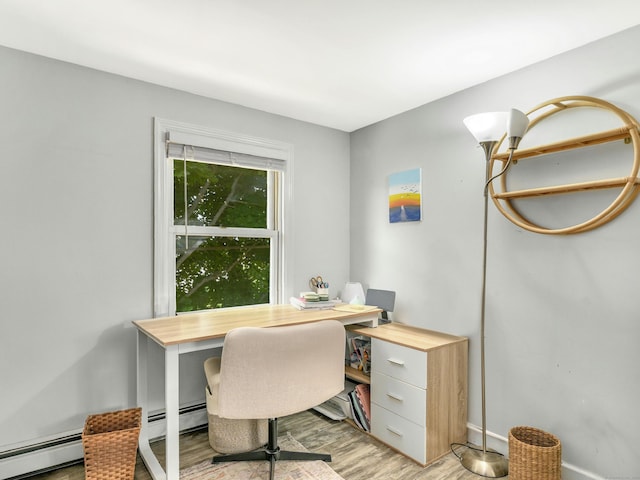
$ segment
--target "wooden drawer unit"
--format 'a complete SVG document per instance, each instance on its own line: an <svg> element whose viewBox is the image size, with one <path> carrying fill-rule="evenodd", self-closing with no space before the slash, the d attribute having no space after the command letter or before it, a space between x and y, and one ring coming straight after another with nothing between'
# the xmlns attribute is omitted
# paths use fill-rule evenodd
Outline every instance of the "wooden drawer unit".
<svg viewBox="0 0 640 480"><path fill-rule="evenodd" d="M421 426L426 426L426 398L427 390L372 370L371 381L371 402L376 404L407 419Z"/></svg>
<svg viewBox="0 0 640 480"><path fill-rule="evenodd" d="M468 342L466 338L394 323L390 323L374 328L352 328L354 332L371 337L371 434L381 441L423 465L431 463L450 451L450 444L456 442L465 443L467 438L467 380Z"/></svg>
<svg viewBox="0 0 640 480"><path fill-rule="evenodd" d="M388 445L410 457L421 464L426 464L426 431L425 427L414 423L372 402L371 407L372 427L371 434Z"/></svg>
<svg viewBox="0 0 640 480"><path fill-rule="evenodd" d="M372 372L378 372L424 389L427 381L427 353L422 351L409 348L400 345L387 342L373 337L372 342L372 353L371 366Z"/></svg>

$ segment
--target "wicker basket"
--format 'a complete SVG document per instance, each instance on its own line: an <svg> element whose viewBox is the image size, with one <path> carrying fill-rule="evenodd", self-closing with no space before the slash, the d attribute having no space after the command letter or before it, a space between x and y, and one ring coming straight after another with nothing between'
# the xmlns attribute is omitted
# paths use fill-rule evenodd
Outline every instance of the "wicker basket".
<svg viewBox="0 0 640 480"><path fill-rule="evenodd" d="M561 480L561 443L558 438L551 434L532 427L522 426L512 427L509 433L509 480Z"/></svg>
<svg viewBox="0 0 640 480"><path fill-rule="evenodd" d="M84 452L85 476L86 480L130 480L134 479L138 441L141 424L141 408L130 409L88 416L85 425L82 435L82 440Z"/></svg>

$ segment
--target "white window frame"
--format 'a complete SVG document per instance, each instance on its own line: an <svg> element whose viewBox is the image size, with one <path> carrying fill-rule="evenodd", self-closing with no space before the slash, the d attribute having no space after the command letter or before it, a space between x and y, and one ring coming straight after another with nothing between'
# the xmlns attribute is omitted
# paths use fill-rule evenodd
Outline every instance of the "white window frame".
<svg viewBox="0 0 640 480"><path fill-rule="evenodd" d="M278 218L277 233L272 239L270 303L286 303L286 292L291 291L290 284L292 277L292 262L286 252L292 252L291 224L293 201L292 193L293 163L293 146L286 143L164 119L155 117L154 122L154 317L172 316L176 314L175 252L175 234L184 234L184 227L174 227L173 222L174 201L173 196L173 160L167 157L166 142L168 138L179 138L182 143L195 146L283 160L286 165L281 173L276 196L281 200L278 204ZM189 226L189 235L198 235L200 228ZM224 233L234 235L233 229L227 228Z"/></svg>

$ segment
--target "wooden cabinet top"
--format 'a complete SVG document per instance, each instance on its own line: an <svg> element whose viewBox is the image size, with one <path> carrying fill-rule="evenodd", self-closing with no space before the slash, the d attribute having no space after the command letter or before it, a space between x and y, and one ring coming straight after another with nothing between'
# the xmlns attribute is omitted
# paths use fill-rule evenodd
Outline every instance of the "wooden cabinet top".
<svg viewBox="0 0 640 480"><path fill-rule="evenodd" d="M467 338L398 323L389 323L380 325L376 328L364 327L349 327L349 331L362 335L405 346L411 348L423 351L428 351L440 348L454 343L467 342Z"/></svg>

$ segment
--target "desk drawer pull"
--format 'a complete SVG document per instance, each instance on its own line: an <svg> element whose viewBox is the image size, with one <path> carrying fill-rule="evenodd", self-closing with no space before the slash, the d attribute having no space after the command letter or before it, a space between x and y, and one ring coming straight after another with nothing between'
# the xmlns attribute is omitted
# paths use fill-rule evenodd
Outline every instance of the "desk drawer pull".
<svg viewBox="0 0 640 480"><path fill-rule="evenodd" d="M394 400L401 402L405 401L403 400L405 399L401 396L393 393L387 392L387 396Z"/></svg>
<svg viewBox="0 0 640 480"><path fill-rule="evenodd" d="M388 425L386 426L387 430L396 435L400 437L404 436L402 435L404 434L400 431Z"/></svg>
<svg viewBox="0 0 640 480"><path fill-rule="evenodd" d="M394 358L388 358L387 361L395 365L402 366L405 364L403 360L399 360Z"/></svg>

